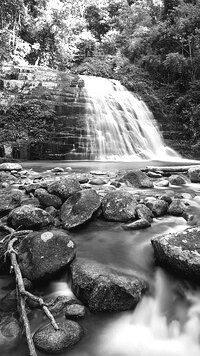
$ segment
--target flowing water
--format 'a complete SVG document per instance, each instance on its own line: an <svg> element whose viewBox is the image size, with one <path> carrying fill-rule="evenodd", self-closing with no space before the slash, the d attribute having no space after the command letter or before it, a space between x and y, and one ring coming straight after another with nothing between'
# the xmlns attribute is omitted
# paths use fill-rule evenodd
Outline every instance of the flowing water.
<svg viewBox="0 0 200 356"><path fill-rule="evenodd" d="M85 153L85 157L92 157L92 159L111 160L126 160L131 161L145 159L167 159L171 160L178 157L177 153L165 145L157 124L152 114L144 102L121 85L119 81L97 77L81 76L83 78L85 85L81 90L80 95L85 98L85 104L86 116L85 116L87 131L87 140L85 144L85 138L80 137L79 142L81 146L85 145Z"/></svg>

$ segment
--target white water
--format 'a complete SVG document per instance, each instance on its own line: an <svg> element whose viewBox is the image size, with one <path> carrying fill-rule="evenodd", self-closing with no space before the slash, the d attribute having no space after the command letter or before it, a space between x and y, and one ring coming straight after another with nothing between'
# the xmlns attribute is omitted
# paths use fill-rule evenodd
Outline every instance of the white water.
<svg viewBox="0 0 200 356"><path fill-rule="evenodd" d="M127 160L131 161L145 159L155 159L170 160L181 158L176 152L165 145L157 124L152 114L144 102L130 92L117 81L98 77L82 76L86 85L82 90L81 94L85 97L86 103L86 118L87 132L86 157L90 156L94 159L109 160ZM80 143L83 144L80 139Z"/></svg>
<svg viewBox="0 0 200 356"><path fill-rule="evenodd" d="M101 354L108 356L200 356L200 292L186 292L186 298L190 305L188 308L179 300L175 307L176 300L173 296L173 289L175 286L169 278L162 270L158 270L156 276L155 297L145 296L132 314L128 313L122 316L116 321L108 326L99 340L99 345L101 345ZM166 311L171 307L174 313L173 318L169 319Z"/></svg>

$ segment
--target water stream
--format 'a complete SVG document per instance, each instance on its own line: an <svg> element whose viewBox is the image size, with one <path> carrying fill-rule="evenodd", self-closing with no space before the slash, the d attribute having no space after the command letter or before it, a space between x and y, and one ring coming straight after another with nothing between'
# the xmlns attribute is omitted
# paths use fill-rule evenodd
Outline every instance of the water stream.
<svg viewBox="0 0 200 356"><path fill-rule="evenodd" d="M85 99L85 104L86 116L85 116L87 131L87 140L85 146L85 157L92 157L92 159L111 160L126 160L131 161L145 159L167 159L171 160L180 156L173 150L165 146L160 130L152 114L144 102L138 97L129 91L117 81L98 77L82 76L85 86L81 89L80 96ZM80 136L80 146L84 145L85 139L83 142Z"/></svg>

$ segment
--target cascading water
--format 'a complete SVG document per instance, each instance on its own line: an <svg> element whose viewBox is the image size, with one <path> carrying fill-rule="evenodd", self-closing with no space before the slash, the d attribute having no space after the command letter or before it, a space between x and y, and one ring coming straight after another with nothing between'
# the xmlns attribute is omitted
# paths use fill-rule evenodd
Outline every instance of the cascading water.
<svg viewBox="0 0 200 356"><path fill-rule="evenodd" d="M86 158L106 160L126 160L157 159L170 160L174 157L179 157L177 153L165 145L157 124L152 114L144 102L130 92L117 81L98 77L85 76L81 76L84 81L85 85L81 90L81 95L85 100L87 139L85 146L85 156ZM80 137L80 146L84 146L84 143Z"/></svg>

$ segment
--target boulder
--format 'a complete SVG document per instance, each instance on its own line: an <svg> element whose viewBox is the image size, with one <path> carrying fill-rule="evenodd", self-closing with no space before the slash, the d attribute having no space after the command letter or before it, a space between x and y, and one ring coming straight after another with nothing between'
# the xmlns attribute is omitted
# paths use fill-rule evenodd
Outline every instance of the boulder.
<svg viewBox="0 0 200 356"><path fill-rule="evenodd" d="M104 311L119 311L133 309L139 301L144 293L147 289L147 285L144 281L133 275L127 275L112 268L97 262L82 258L78 258L70 265L72 276L72 289L75 295L93 312Z"/></svg>
<svg viewBox="0 0 200 356"><path fill-rule="evenodd" d="M143 229L151 226L151 223L147 220L143 218L141 219L140 219L131 223L127 224L123 224L122 227L125 230L134 230Z"/></svg>
<svg viewBox="0 0 200 356"><path fill-rule="evenodd" d="M16 163L3 163L1 164L0 165L0 171L10 171L14 170L16 171L20 171L22 170L22 166L20 164Z"/></svg>
<svg viewBox="0 0 200 356"><path fill-rule="evenodd" d="M45 353L52 354L62 353L72 348L81 338L84 334L83 328L76 322L69 320L64 321L58 321L59 330L55 330L52 325L53 324L48 324L43 326L34 333L33 340L36 348Z"/></svg>
<svg viewBox="0 0 200 356"><path fill-rule="evenodd" d="M130 171L123 176L121 180L127 182L132 186L139 188L151 188L153 187L153 183L152 182L149 178L146 173L141 171L142 170L132 170L134 171Z"/></svg>
<svg viewBox="0 0 200 356"><path fill-rule="evenodd" d="M158 199L153 202L153 204L152 211L155 217L159 217L165 215L167 212L168 207L168 203L167 202L163 200Z"/></svg>
<svg viewBox="0 0 200 356"><path fill-rule="evenodd" d="M191 182L195 183L199 183L200 181L200 167L192 167L188 169L188 175L191 181Z"/></svg>
<svg viewBox="0 0 200 356"><path fill-rule="evenodd" d="M31 206L40 208L41 206L39 200L37 198L33 197L34 198L28 198L24 200L21 202L21 206L26 205L31 205Z"/></svg>
<svg viewBox="0 0 200 356"><path fill-rule="evenodd" d="M61 209L61 219L65 228L68 229L76 227L84 223L89 220L92 216L99 208L101 204L101 200L99 195L94 190L90 189L91 190L82 190L78 192L71 195L62 206Z"/></svg>
<svg viewBox="0 0 200 356"><path fill-rule="evenodd" d="M168 208L168 214L176 216L180 216L185 212L187 208L183 201L180 199L175 199L177 198L173 199L171 203Z"/></svg>
<svg viewBox="0 0 200 356"><path fill-rule="evenodd" d="M48 188L48 192L51 194L54 194L58 196L64 201L71 195L81 190L81 187L79 182L77 178L68 178L68 177L52 183L51 183Z"/></svg>
<svg viewBox="0 0 200 356"><path fill-rule="evenodd" d="M176 273L182 277L188 278L192 281L196 281L199 285L200 281L200 246L199 242L200 236L200 227L194 227L186 230L180 233L173 233L155 237L151 240L154 251L156 262L161 266L168 269L174 273Z"/></svg>
<svg viewBox="0 0 200 356"><path fill-rule="evenodd" d="M25 277L32 281L40 279L49 279L53 274L69 264L74 258L76 253L76 245L71 239L67 232L60 230L48 230L40 232L35 232L31 233L20 242L18 252L18 256L19 264L23 277Z"/></svg>
<svg viewBox="0 0 200 356"><path fill-rule="evenodd" d="M143 219L147 220L150 224L153 220L153 216L152 212L146 205L142 204L138 204L136 208L136 212L139 219Z"/></svg>
<svg viewBox="0 0 200 356"><path fill-rule="evenodd" d="M4 215L8 213L19 206L20 206L22 200L23 194L20 190L16 189L11 190L9 189L1 189L0 192L0 203L1 201L0 208L0 215Z"/></svg>
<svg viewBox="0 0 200 356"><path fill-rule="evenodd" d="M135 218L136 212L137 201L135 197L130 193L121 189L122 190L114 191L110 192L106 194L102 201L102 209L104 218L108 220L120 221L125 222L131 219Z"/></svg>
<svg viewBox="0 0 200 356"><path fill-rule="evenodd" d="M21 227L27 229L34 229L43 227L48 225L52 223L53 222L53 218L52 217L49 213L42 209L35 207L31 205L24 205L22 206L17 208L11 211L8 217L8 223L15 229L19 227Z"/></svg>
<svg viewBox="0 0 200 356"><path fill-rule="evenodd" d="M17 178L9 172L0 171L0 180L2 188L5 184L5 183L9 184L13 183L17 181Z"/></svg>
<svg viewBox="0 0 200 356"><path fill-rule="evenodd" d="M187 184L187 179L184 177L180 175L171 175L169 178L169 183L172 185L178 185L178 186Z"/></svg>
<svg viewBox="0 0 200 356"><path fill-rule="evenodd" d="M9 315L0 314L0 350L2 351L5 349L11 349L15 347L19 342L21 338L22 334L21 330L21 326L19 322L16 318L11 315L7 314Z"/></svg>
<svg viewBox="0 0 200 356"><path fill-rule="evenodd" d="M37 197L41 205L42 206L46 208L47 207L52 206L57 209L59 209L60 208L62 204L62 200L57 196L53 194L48 193L45 189L41 188L35 190L35 197Z"/></svg>

